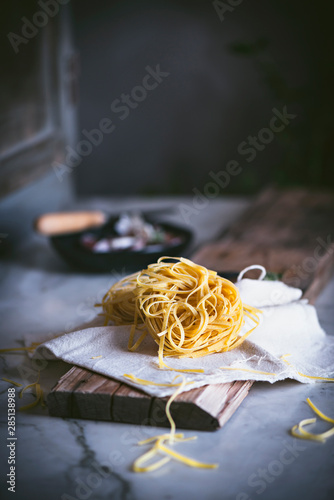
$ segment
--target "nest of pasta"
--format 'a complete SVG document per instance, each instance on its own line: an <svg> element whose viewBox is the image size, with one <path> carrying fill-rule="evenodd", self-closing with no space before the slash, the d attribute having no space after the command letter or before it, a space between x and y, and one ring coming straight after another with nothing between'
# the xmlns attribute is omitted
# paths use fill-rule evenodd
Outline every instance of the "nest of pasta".
<svg viewBox="0 0 334 500"><path fill-rule="evenodd" d="M215 272L184 258L163 257L140 272L132 274L113 285L104 297L101 303L107 324L111 319L116 325L132 325L129 341L129 350L136 350L148 332L159 345L159 354L160 366L164 366L163 356L198 357L214 353L228 351L240 345L259 323L258 310L242 303L238 289L232 282L219 276ZM255 323L245 334L240 335L246 315ZM134 342L135 329L143 330L138 340Z"/></svg>

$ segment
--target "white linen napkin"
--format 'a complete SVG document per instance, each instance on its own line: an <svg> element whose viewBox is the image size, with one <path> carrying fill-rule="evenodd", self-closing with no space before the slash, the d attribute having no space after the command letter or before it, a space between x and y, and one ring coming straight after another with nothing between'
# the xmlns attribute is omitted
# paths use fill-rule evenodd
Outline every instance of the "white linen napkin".
<svg viewBox="0 0 334 500"><path fill-rule="evenodd" d="M288 378L304 383L314 383L320 380L315 377L334 378L334 338L326 335L319 324L315 308L304 300L300 300L301 290L289 287L281 282L241 279L237 284L243 302L256 307L260 307L263 312L260 324L239 347L228 352L218 353L195 359L165 357L165 362L170 366L177 369L204 369L204 373L184 373L187 382L192 382L185 386L184 391L205 385L244 380L267 381L271 383ZM170 384L178 373L174 371L158 369L158 346L148 334L136 353L127 350L130 326L105 326L86 329L66 334L45 343L38 347L34 356L50 360L61 359L65 362L83 367L141 389L153 396L161 397L171 395L176 388L151 385L139 385L123 376L130 373L138 378L162 384ZM241 333L245 333L253 324L247 319Z"/></svg>

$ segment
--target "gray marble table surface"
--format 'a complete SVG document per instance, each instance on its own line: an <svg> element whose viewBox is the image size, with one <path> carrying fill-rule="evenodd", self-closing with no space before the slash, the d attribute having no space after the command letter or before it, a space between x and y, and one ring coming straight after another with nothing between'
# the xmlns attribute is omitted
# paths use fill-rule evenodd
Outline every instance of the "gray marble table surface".
<svg viewBox="0 0 334 500"><path fill-rule="evenodd" d="M332 383L302 384L295 382L255 383L249 394L235 414L223 428L213 433L185 431L185 436L198 435L197 441L178 445L178 450L202 461L220 463L217 470L199 470L171 461L163 469L147 474L135 474L131 469L132 464L142 451L137 445L138 440L161 433L161 429L113 423L49 417L46 409L37 407L29 411L16 413L16 494L7 491L8 456L7 437L7 391L9 384L1 380L1 425L0 462L2 498L60 500L70 499L115 500L179 499L234 500L262 499L277 500L304 499L330 500L334 498L334 438L323 444L295 439L289 433L289 429L302 419L312 417L313 413L305 401L308 396L328 415L334 416L334 387ZM120 275L112 271L103 275L79 273L70 270L55 253L47 241L30 231L10 259L0 262L1 282L1 347L21 346L24 341L40 341L92 321L97 313L94 304ZM249 199L228 197L213 200L193 217L188 224L195 232L193 248L216 237L248 207ZM181 202L191 203L191 198L163 199L125 198L113 200L88 200L80 206L102 208L113 211L133 206L149 209L171 205L177 208ZM0 355L3 376L18 381L33 382L34 373L25 355ZM316 301L316 306L321 324L329 335L334 335L333 278ZM42 385L47 391L69 367L61 362L49 364L41 373ZM175 210L167 219L181 223L179 211ZM34 398L27 394L24 401L29 402Z"/></svg>

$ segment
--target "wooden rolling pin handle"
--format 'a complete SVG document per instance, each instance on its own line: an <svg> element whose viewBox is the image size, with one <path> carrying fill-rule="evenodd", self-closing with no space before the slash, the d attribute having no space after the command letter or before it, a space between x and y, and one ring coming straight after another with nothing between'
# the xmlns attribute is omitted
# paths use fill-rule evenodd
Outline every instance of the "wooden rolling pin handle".
<svg viewBox="0 0 334 500"><path fill-rule="evenodd" d="M99 226L106 222L106 215L100 211L81 211L79 212L73 212L51 213L45 214L39 217L35 222L35 230L40 233L46 236L54 236L69 233L82 231L89 228Z"/></svg>

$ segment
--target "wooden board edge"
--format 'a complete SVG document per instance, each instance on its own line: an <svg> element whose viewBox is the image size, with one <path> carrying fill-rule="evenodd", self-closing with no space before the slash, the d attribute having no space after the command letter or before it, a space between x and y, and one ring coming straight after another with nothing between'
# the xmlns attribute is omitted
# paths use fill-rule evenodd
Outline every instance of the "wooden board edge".
<svg viewBox="0 0 334 500"><path fill-rule="evenodd" d="M220 427L223 427L235 412L245 398L248 394L250 389L255 381L249 380L241 382L240 390L234 394L232 399L228 401L217 417ZM234 382L235 384L239 382Z"/></svg>

